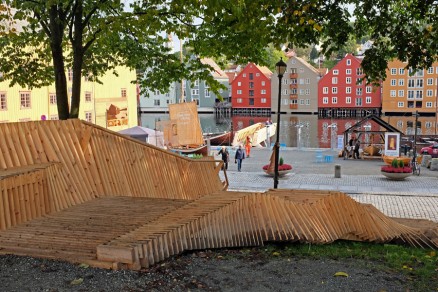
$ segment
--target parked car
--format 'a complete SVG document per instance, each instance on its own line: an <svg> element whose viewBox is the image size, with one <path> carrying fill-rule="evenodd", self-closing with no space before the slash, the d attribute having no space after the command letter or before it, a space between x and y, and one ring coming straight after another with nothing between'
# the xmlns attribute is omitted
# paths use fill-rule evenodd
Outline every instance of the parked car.
<svg viewBox="0 0 438 292"><path fill-rule="evenodd" d="M437 158L438 156L438 143L434 143L434 144L421 148L420 153L423 154L430 155L434 158Z"/></svg>

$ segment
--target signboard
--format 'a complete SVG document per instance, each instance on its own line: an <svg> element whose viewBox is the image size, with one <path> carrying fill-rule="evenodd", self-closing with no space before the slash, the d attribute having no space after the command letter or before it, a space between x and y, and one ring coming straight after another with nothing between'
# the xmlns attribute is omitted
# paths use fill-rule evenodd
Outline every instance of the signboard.
<svg viewBox="0 0 438 292"><path fill-rule="evenodd" d="M390 156L399 156L400 135L400 133L388 132L387 132L385 134L385 155Z"/></svg>
<svg viewBox="0 0 438 292"><path fill-rule="evenodd" d="M344 149L344 136L342 135L338 135L337 138L337 149Z"/></svg>

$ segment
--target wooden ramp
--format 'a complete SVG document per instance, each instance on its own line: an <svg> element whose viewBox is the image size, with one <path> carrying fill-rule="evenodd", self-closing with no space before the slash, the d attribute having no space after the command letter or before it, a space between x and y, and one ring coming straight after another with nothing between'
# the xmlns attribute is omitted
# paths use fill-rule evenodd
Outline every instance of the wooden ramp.
<svg viewBox="0 0 438 292"><path fill-rule="evenodd" d="M13 254L58 259L89 264L96 267L137 269L147 267L185 250L228 247L257 246L269 241L328 243L340 239L376 242L402 241L417 246L438 248L437 235L425 236L420 230L400 224L384 215L372 206L358 203L341 192L290 190L271 190L265 193L237 192L226 191L228 181L221 181L218 175L222 162L211 160L191 160L78 120L0 124L0 183L0 254Z"/></svg>
<svg viewBox="0 0 438 292"><path fill-rule="evenodd" d="M77 263L86 263L96 267L119 269L121 268L136 269L147 267L186 250L228 247L261 246L268 241L306 242L319 244L332 242L339 239L379 242L390 242L394 240L400 240L416 246L437 248L437 244L431 241L417 230L397 223L384 215L372 206L358 203L343 193L294 190L280 190L263 193L233 192L223 191L204 196L195 200L158 199L148 198L116 197L99 198L25 223L0 233L0 254L14 254L65 260Z"/></svg>

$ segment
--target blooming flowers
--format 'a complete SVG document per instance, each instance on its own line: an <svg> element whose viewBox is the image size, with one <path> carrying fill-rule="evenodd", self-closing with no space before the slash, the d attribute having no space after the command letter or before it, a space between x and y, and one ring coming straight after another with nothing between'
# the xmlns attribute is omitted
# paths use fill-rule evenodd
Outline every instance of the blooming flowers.
<svg viewBox="0 0 438 292"><path fill-rule="evenodd" d="M381 168L381 172L394 173L410 173L412 172L412 168L408 166L401 167L387 166L382 166Z"/></svg>

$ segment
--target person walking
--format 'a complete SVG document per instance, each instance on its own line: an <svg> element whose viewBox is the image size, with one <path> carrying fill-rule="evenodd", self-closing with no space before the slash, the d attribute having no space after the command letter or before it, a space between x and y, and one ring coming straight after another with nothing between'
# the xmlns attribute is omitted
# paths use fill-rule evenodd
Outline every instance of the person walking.
<svg viewBox="0 0 438 292"><path fill-rule="evenodd" d="M222 168L223 169L227 170L228 168L229 157L229 153L226 147L224 146L223 145L220 151L219 151L217 155L222 155L221 158L223 160L224 164Z"/></svg>
<svg viewBox="0 0 438 292"><path fill-rule="evenodd" d="M251 139L248 135L246 138L245 147L246 153L246 157L248 157L249 159L250 155L251 148L252 146Z"/></svg>
<svg viewBox="0 0 438 292"><path fill-rule="evenodd" d="M238 146L240 147L236 150L235 159L235 163L237 163L238 171L239 172L241 172L242 162L244 158L245 160L245 152L243 150L241 145Z"/></svg>
<svg viewBox="0 0 438 292"><path fill-rule="evenodd" d="M359 155L360 143L359 139L355 139L354 153L353 154L354 159L360 159Z"/></svg>

